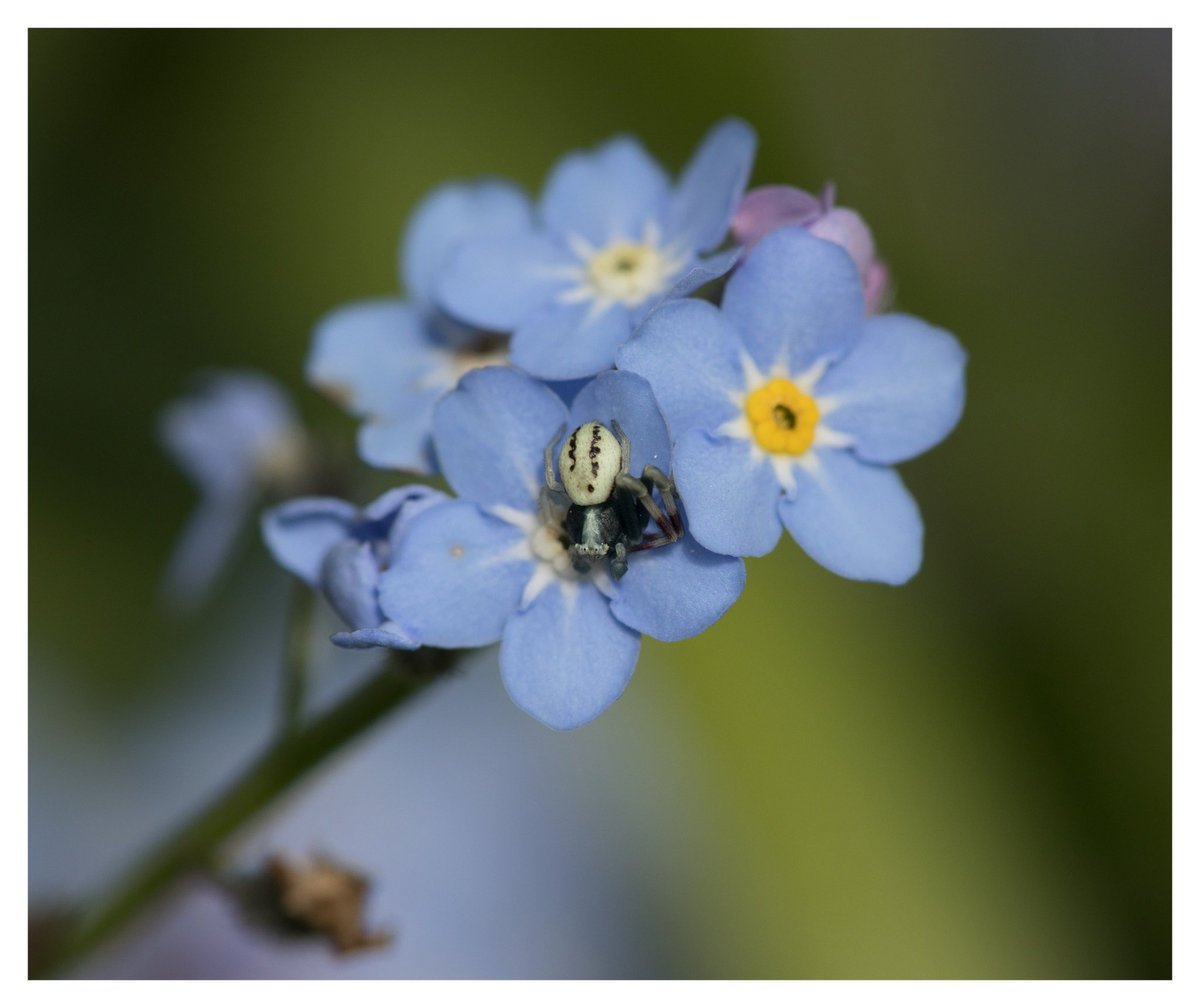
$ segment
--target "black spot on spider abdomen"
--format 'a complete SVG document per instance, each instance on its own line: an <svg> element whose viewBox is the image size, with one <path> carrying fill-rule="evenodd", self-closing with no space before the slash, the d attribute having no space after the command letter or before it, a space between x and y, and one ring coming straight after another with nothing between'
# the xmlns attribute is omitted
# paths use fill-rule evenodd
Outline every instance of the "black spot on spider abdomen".
<svg viewBox="0 0 1200 1008"><path fill-rule="evenodd" d="M576 448L578 429L571 434L568 445L568 457L570 460L569 470L573 472L575 470L576 452Z"/></svg>
<svg viewBox="0 0 1200 1008"><path fill-rule="evenodd" d="M601 426L598 424L593 424L591 430L591 443L589 447L588 455L591 462L591 469L593 477L597 477L599 470L599 466L598 457L600 453ZM593 488L589 487L589 491Z"/></svg>

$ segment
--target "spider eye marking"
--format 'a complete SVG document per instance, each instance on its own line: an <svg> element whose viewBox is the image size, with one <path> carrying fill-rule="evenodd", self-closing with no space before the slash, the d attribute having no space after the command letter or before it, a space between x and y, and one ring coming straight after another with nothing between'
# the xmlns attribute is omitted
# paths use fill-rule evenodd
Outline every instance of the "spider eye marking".
<svg viewBox="0 0 1200 1008"><path fill-rule="evenodd" d="M602 422L593 420L582 424L573 431L561 451L558 459L560 478L567 493L573 503L583 505L601 504L612 496L616 478L621 470L621 447L614 434ZM582 464L585 445L587 464Z"/></svg>

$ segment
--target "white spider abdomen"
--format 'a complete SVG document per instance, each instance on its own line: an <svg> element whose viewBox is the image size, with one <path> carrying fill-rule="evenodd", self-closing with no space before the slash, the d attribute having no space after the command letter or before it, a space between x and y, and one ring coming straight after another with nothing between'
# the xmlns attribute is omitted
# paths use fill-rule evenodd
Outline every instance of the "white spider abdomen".
<svg viewBox="0 0 1200 1008"><path fill-rule="evenodd" d="M560 479L567 494L573 503L581 505L601 504L612 496L616 478L621 470L621 447L613 433L599 421L588 421L572 431L559 453L558 464Z"/></svg>

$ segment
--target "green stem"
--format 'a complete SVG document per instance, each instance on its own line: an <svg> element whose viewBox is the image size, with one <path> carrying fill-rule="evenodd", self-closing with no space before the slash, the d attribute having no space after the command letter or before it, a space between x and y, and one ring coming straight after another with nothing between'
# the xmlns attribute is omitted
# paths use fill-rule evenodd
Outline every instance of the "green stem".
<svg viewBox="0 0 1200 1008"><path fill-rule="evenodd" d="M284 645L281 722L282 734L293 734L299 729L303 715L308 683L309 671L310 641L315 610L316 594L308 585L297 579L294 583Z"/></svg>
<svg viewBox="0 0 1200 1008"><path fill-rule="evenodd" d="M394 652L383 668L351 695L307 725L280 736L239 778L135 867L95 909L80 917L51 954L34 968L37 976L59 975L120 930L159 897L169 885L187 872L205 869L213 863L218 849L230 836L334 752L420 692L456 663L459 652L421 649L415 652Z"/></svg>

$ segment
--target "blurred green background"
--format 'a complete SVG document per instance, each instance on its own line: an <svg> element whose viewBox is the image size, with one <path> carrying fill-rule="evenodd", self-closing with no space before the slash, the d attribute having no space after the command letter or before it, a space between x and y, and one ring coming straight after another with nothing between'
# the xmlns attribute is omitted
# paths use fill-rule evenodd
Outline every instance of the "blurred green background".
<svg viewBox="0 0 1200 1008"><path fill-rule="evenodd" d="M611 712L554 747L589 746L599 761L632 742L650 757L626 783L632 794L667 768L690 778L707 812L702 831L643 822L671 856L627 869L655 906L662 974L721 977L1167 977L1170 961L1170 35L1169 31L34 31L30 33L30 724L40 733L67 694L90 710L96 739L121 732L147 701L203 682L203 665L164 677L175 655L206 646L221 603L180 624L155 607L161 568L194 496L153 442L154 415L203 366L255 366L291 387L307 420L351 449L354 423L303 385L301 370L313 322L347 299L394 292L397 238L414 203L440 181L486 174L509 176L534 191L560 154L629 130L675 172L712 121L741 114L761 135L752 183L838 184L839 202L863 213L898 284L898 306L956 333L970 352L966 416L947 443L901 470L927 521L925 568L902 590L844 581L813 564L786 536L771 557L750 561L748 590L729 615L700 639L670 646L647 642L631 688ZM251 537L226 591L267 564ZM34 746L72 758L67 733ZM54 809L55 795L33 791L30 803Z"/></svg>

